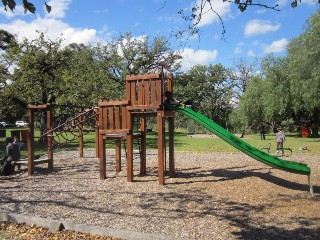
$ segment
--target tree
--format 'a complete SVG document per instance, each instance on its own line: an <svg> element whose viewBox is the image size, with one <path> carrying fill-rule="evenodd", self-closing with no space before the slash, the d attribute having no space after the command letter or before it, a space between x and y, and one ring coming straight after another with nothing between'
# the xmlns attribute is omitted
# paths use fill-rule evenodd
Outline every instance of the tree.
<svg viewBox="0 0 320 240"><path fill-rule="evenodd" d="M249 62L242 58L233 61L233 66L229 74L233 82L233 84L235 88L235 104L237 104L250 83L252 77L254 77L258 72L258 61L256 58L254 62Z"/></svg>
<svg viewBox="0 0 320 240"><path fill-rule="evenodd" d="M32 41L25 39L14 47L9 49L3 56L7 61L13 63L13 68L10 73L9 83L4 87L2 97L6 99L1 107L2 111L8 114L12 114L16 106L20 106L20 111L14 115L17 117L23 117L26 113L26 107L28 103L35 102L49 103L54 101L56 97L60 96L64 90L62 70L68 67L69 58L61 49L61 40L54 41L45 39L44 33L39 33L38 38ZM42 122L46 121L42 118Z"/></svg>
<svg viewBox="0 0 320 240"><path fill-rule="evenodd" d="M318 64L320 60L320 10L319 10L308 19L307 27L304 33L298 37L292 40L288 46L288 65L290 76L290 82L292 86L291 91L292 96L294 96L291 103L296 116L299 116L300 122L302 124L307 124L313 128L313 134L317 137L320 124L320 102L319 98L320 92L320 72Z"/></svg>
<svg viewBox="0 0 320 240"><path fill-rule="evenodd" d="M254 76L251 80L247 87L247 89L241 98L240 104L234 109L230 115L230 121L233 127L237 130L243 132L247 129L251 129L251 130L255 131L261 122L265 122L265 106L263 102L264 94L266 92L265 85L265 80L259 76Z"/></svg>
<svg viewBox="0 0 320 240"><path fill-rule="evenodd" d="M188 96L193 102L193 107L214 121L227 128L228 128L228 117L232 109L231 106L231 100L233 93L233 86L228 74L228 70L220 64L207 66L203 65L198 65L191 68L187 73L180 76L176 79L174 87L177 98L180 98Z"/></svg>
<svg viewBox="0 0 320 240"><path fill-rule="evenodd" d="M276 58L272 56L269 56L262 60L262 76L256 76L252 77L246 89L240 99L240 104L232 114L231 118L233 125L245 129L249 129L256 131L260 123L264 122L274 128L282 124L293 117L293 113L291 105L292 97L290 93L290 83L288 75L288 70L286 58Z"/></svg>
<svg viewBox="0 0 320 240"><path fill-rule="evenodd" d="M0 32L0 47L1 51L0 58L0 103L1 101L0 109L0 113L1 119L11 120L17 115L21 112L21 107L17 106L12 100L12 97L8 98L5 91L6 87L11 84L11 75L10 70L15 64L13 60L9 57L11 53L15 52L16 46L17 48L17 43L14 35L6 31L1 29Z"/></svg>
<svg viewBox="0 0 320 240"><path fill-rule="evenodd" d="M77 44L73 43L66 47L64 51L69 57L68 68L64 70L63 79L65 89L60 98L57 99L57 103L89 107L94 105L99 99L106 99L119 98L122 87L118 83L107 77L100 59L95 56L96 48L91 46L86 46L83 44Z"/></svg>
<svg viewBox="0 0 320 240"><path fill-rule="evenodd" d="M174 71L180 68L180 64L176 61L182 57L170 49L169 42L164 36L157 37L150 41L149 37L136 38L132 37L131 33L124 34L120 34L116 40L111 42L106 45L98 45L95 49L95 58L101 63L101 68L108 78L120 83L124 88L125 84L124 80L126 75L134 75L143 74L151 72L159 71L160 65L164 63Z"/></svg>

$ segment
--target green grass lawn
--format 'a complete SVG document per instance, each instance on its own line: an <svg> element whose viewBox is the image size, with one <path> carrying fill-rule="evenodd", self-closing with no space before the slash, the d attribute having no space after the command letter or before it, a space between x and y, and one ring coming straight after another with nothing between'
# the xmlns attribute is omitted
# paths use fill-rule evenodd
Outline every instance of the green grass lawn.
<svg viewBox="0 0 320 240"><path fill-rule="evenodd" d="M208 138L202 138L188 137L189 134L181 130L177 130L175 133L175 151L208 152L239 152L239 151L218 137ZM320 138L302 138L293 133L286 133L286 141L284 146L292 149L293 153L298 152L299 147L306 145L308 148L308 153L320 154L320 148L319 146ZM244 141L259 149L266 144L271 143L271 153L275 152L275 134L266 134L266 140L260 140L259 134L252 134L250 135L245 135ZM147 149L152 150L157 149L157 132L152 132L147 134ZM84 135L85 148L95 148L95 139L94 132ZM79 142L75 141L69 144L59 147L55 147L54 152L65 150L76 150ZM47 154L46 146L42 144L36 143L35 146L35 154ZM0 137L0 155L3 156L5 147L5 137ZM6 136L11 136L11 131L20 129L6 129ZM114 141L110 141L106 148L114 148ZM24 147L22 153L23 157L25 157L27 153L26 147ZM138 148L138 142L136 139L134 148ZM166 148L168 148L168 141L166 141ZM36 131L35 136L40 135Z"/></svg>

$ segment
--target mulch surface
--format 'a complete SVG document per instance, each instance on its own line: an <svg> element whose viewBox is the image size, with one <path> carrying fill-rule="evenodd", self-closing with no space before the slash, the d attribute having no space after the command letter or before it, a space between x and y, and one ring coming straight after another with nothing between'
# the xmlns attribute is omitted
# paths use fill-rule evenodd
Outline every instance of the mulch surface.
<svg viewBox="0 0 320 240"><path fill-rule="evenodd" d="M119 239L109 237L93 235L93 234L82 233L66 230L61 230L63 231L53 233L49 232L48 228L38 227L34 225L20 224L2 222L0 225L0 239L7 239L22 240L26 239L30 240L30 239L34 240L53 239L71 239L69 240L75 239L79 240L83 239L88 240L88 239L93 240L121 240Z"/></svg>

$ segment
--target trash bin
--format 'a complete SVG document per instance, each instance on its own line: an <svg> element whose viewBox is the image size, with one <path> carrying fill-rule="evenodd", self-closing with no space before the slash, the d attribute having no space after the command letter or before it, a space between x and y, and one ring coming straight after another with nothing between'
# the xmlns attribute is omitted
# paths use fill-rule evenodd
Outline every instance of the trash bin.
<svg viewBox="0 0 320 240"><path fill-rule="evenodd" d="M5 138L6 136L6 130L5 129L1 129L0 132L0 136L1 138Z"/></svg>
<svg viewBox="0 0 320 240"><path fill-rule="evenodd" d="M14 137L15 136L19 138L20 141L21 139L21 130L12 130L11 133L11 137Z"/></svg>
<svg viewBox="0 0 320 240"><path fill-rule="evenodd" d="M310 133L310 129L307 127L301 127L301 134L302 138L307 138L308 137Z"/></svg>
<svg viewBox="0 0 320 240"><path fill-rule="evenodd" d="M21 141L25 143L27 142L28 136L28 130L21 130Z"/></svg>

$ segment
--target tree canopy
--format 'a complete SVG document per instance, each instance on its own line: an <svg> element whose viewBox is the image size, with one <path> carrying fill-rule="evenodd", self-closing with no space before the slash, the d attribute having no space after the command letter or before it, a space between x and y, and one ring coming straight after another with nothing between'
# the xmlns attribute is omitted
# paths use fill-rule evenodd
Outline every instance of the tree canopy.
<svg viewBox="0 0 320 240"><path fill-rule="evenodd" d="M273 126L285 125L289 123L293 124L297 127L305 125L312 128L315 136L317 136L320 123L320 102L319 98L320 90L320 71L318 65L320 58L320 40L320 12L319 10L308 19L306 30L301 35L290 42L287 48L288 52L287 56L278 58L271 56L264 58L262 62L262 75L249 83L248 87L241 98L239 109L231 115L235 125L239 118L239 114L243 114L245 121L237 123L243 127L248 126L257 126L257 120L266 122ZM256 107L252 108L253 101Z"/></svg>
<svg viewBox="0 0 320 240"><path fill-rule="evenodd" d="M2 103L0 107L1 118L8 119L14 119L21 118L25 112L24 108L27 103L35 101L86 106L91 106L101 99L122 99L125 93L125 76L129 74L141 74L159 71L163 63L169 66L176 74L174 82L174 92L177 99L182 100L192 99L193 107L221 125L229 129L250 129L255 131L261 121L272 127L286 126L292 129L305 125L312 127L315 136L320 125L320 101L318 97L320 93L320 71L318 65L320 58L320 9L314 14L308 19L307 26L304 32L289 43L287 56L281 57L275 57L271 55L263 59L259 68L257 62L247 63L242 60L234 61L234 67L227 68L220 64L207 66L199 65L192 67L189 71L178 74L180 55L171 49L168 40L164 37L158 37L151 39L147 37L135 38L129 33L121 34L115 39L107 43L98 43L93 46L73 43L64 48L61 40L51 40L45 37L45 33L39 33L38 38L33 40L25 39L19 43L11 33L0 29L0 99ZM181 123L181 127L186 122L182 119Z"/></svg>

